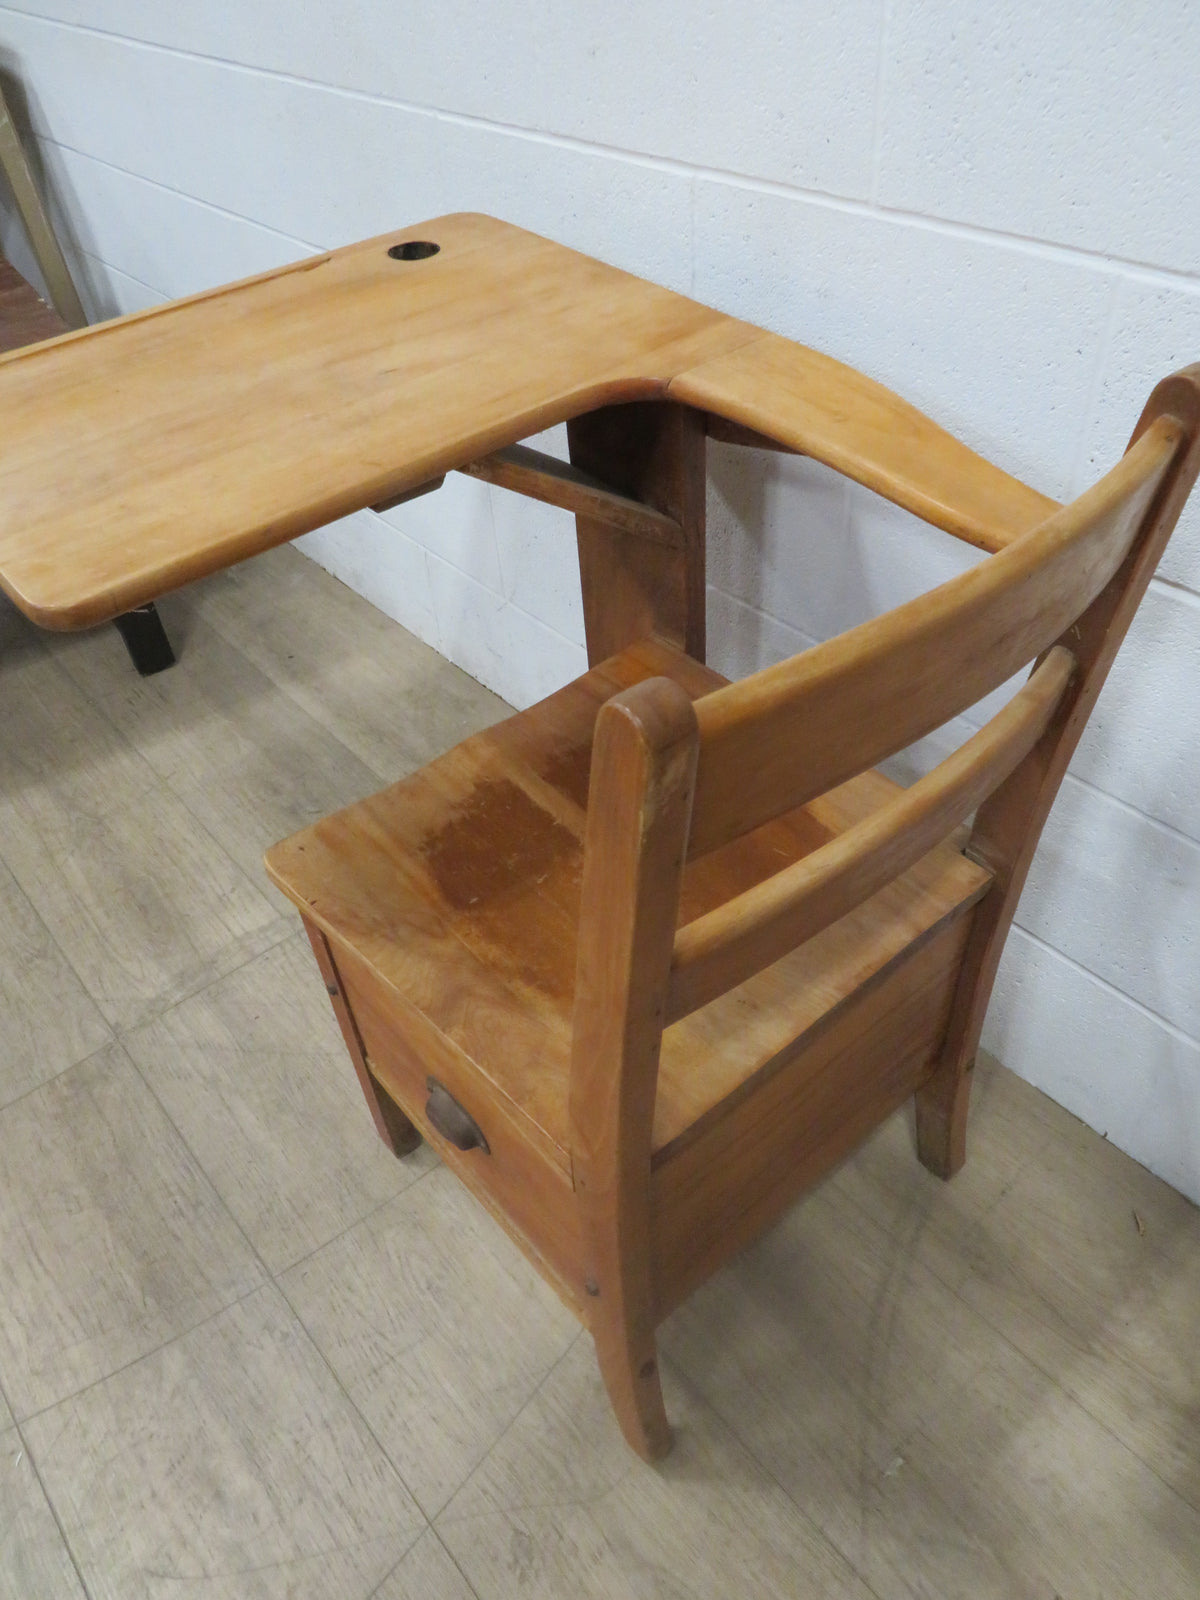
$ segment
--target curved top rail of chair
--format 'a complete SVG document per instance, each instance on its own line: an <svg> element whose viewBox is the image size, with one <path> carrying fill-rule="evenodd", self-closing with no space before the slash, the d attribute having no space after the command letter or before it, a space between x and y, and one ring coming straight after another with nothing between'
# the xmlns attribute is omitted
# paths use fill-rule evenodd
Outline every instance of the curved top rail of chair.
<svg viewBox="0 0 1200 1600"><path fill-rule="evenodd" d="M362 507L377 504L538 431L608 403L672 398L723 417L831 465L935 525L995 552L1051 514L1058 504L988 463L890 391L838 362L559 245L488 217L462 213L314 257L261 276L74 333L0 361L0 585L35 622L57 629L89 626Z"/></svg>

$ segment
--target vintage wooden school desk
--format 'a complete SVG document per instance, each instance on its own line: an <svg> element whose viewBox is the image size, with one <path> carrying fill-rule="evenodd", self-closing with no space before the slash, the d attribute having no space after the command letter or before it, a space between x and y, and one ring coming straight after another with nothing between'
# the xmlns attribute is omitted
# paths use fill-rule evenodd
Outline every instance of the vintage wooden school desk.
<svg viewBox="0 0 1200 1600"><path fill-rule="evenodd" d="M88 627L360 507L393 504L459 469L575 512L590 672L557 694L269 852L267 869L300 909L378 1131L399 1155L424 1135L513 1235L591 1331L616 1414L633 1448L650 1457L668 1446L653 1332L674 1306L908 1097L916 1095L919 1156L946 1177L962 1163L971 1063L1002 945L1046 814L1091 707L1198 469L1200 368L1168 378L1151 396L1127 454L1098 485L1064 508L987 463L889 391L835 361L498 221L466 214L437 219L0 360L0 585L33 620L53 629ZM991 556L930 594L732 687L704 665L705 438L811 455ZM960 751L907 791L869 769L1035 661L1027 686ZM566 419L570 467L517 442Z"/></svg>

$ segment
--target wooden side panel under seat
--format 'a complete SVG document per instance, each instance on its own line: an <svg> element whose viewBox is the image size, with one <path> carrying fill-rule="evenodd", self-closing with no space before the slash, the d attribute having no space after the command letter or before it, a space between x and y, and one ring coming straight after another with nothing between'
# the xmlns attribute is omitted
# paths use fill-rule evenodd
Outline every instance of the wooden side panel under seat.
<svg viewBox="0 0 1200 1600"><path fill-rule="evenodd" d="M827 1173L912 1094L930 1074L945 1034L953 991L973 913L960 916L856 996L817 1036L772 1070L768 1068L750 1092L731 1098L730 1107L696 1138L662 1154L652 1175L653 1259L660 1321L721 1265L748 1244L801 1193Z"/></svg>
<svg viewBox="0 0 1200 1600"><path fill-rule="evenodd" d="M443 1160L495 1217L580 1319L587 1322L582 1243L570 1173L545 1155L524 1132L520 1113L505 1106L457 1046L392 991L355 952L336 939L329 942L343 993L365 1050L368 1068L382 1090L392 1098ZM428 1076L434 1076L475 1120L487 1138L490 1154L477 1149L461 1151L430 1126L426 1113Z"/></svg>

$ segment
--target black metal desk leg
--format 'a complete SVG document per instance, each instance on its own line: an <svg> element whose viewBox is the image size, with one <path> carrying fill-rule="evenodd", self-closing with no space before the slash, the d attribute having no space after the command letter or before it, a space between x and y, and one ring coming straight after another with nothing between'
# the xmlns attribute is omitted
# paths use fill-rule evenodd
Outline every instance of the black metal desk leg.
<svg viewBox="0 0 1200 1600"><path fill-rule="evenodd" d="M133 663L139 675L148 676L166 669L175 663L176 658L154 603L148 603L115 618L115 625L120 633Z"/></svg>

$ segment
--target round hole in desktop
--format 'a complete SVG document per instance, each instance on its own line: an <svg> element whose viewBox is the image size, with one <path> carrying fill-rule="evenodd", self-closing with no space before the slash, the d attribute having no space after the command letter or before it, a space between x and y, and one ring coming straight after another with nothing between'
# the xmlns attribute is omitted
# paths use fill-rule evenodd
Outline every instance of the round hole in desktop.
<svg viewBox="0 0 1200 1600"><path fill-rule="evenodd" d="M387 253L391 259L406 261L414 261L426 259L440 252L440 247L437 243L426 240L410 240L392 246Z"/></svg>

